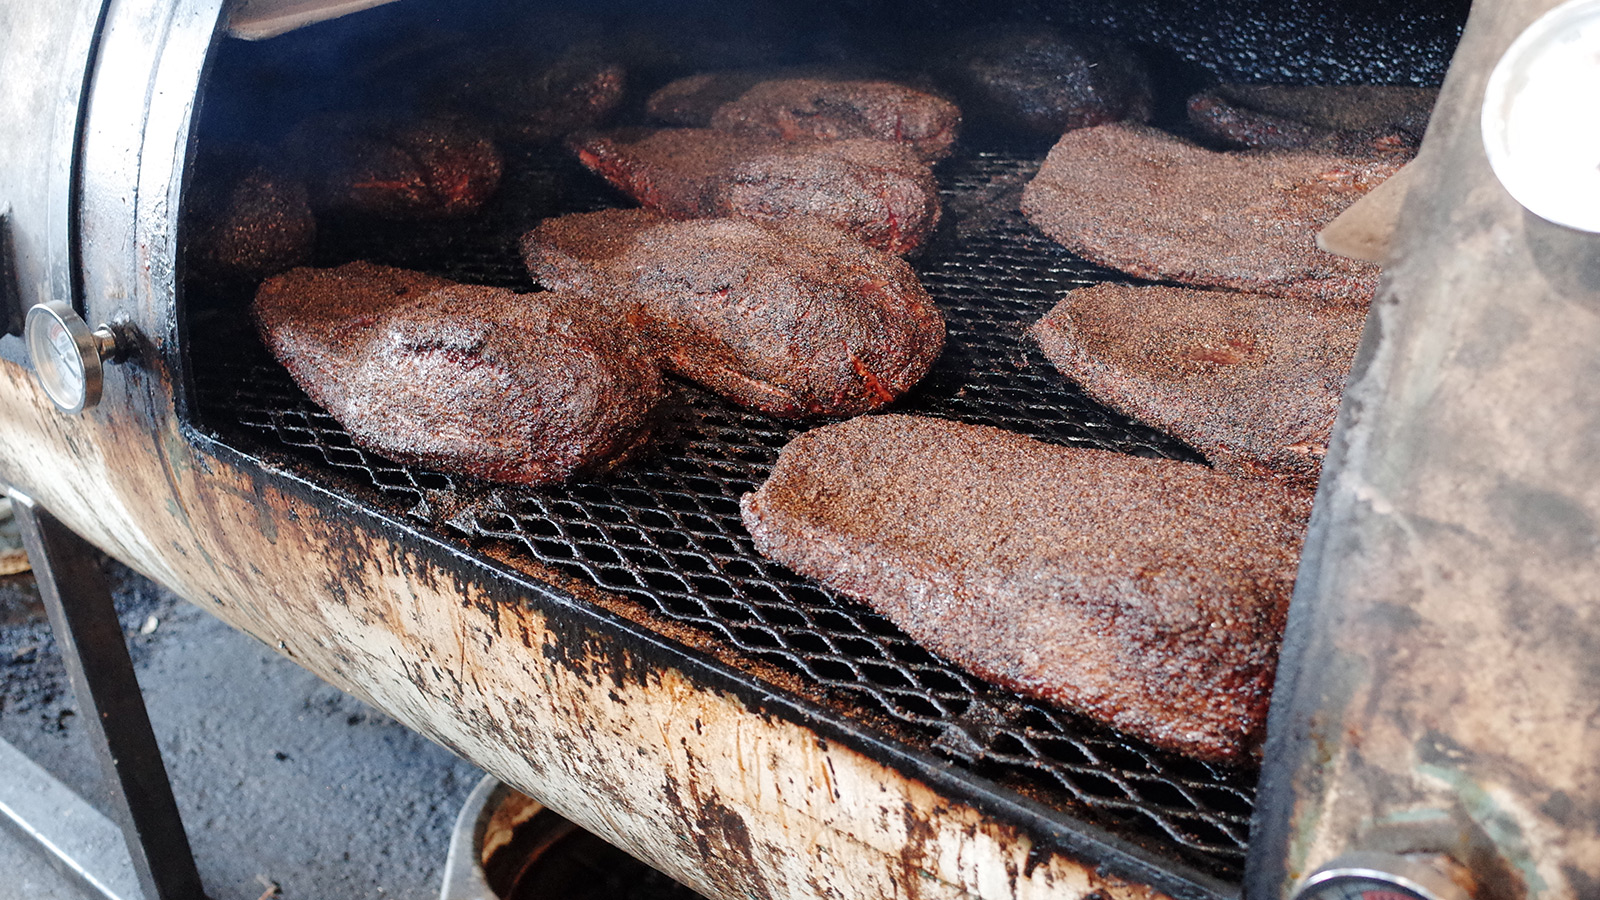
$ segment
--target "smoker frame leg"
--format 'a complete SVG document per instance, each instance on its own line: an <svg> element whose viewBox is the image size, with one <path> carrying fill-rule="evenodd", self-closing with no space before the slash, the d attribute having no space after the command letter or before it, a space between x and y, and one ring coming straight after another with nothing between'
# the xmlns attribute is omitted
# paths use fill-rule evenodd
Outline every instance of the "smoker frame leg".
<svg viewBox="0 0 1600 900"><path fill-rule="evenodd" d="M95 549L26 496L12 490L13 509L80 711L104 773L114 821L120 825L145 900L203 900L204 892L150 722L108 586L98 565Z"/></svg>

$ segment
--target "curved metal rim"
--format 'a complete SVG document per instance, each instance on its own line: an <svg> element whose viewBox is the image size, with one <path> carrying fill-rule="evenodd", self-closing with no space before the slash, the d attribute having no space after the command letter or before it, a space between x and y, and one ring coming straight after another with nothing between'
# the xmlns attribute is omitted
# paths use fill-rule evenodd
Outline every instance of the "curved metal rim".
<svg viewBox="0 0 1600 900"><path fill-rule="evenodd" d="M1318 888L1333 882L1350 879L1361 879L1388 884L1407 891L1425 900L1470 900L1460 888L1424 863L1396 855L1377 853L1352 853L1338 858L1310 875L1294 895L1297 900L1312 900L1312 894Z"/></svg>

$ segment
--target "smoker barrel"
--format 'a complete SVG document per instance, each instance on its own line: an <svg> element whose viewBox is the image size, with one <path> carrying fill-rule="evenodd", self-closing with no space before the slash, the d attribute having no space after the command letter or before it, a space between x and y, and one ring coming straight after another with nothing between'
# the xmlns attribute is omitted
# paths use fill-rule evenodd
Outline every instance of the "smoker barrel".
<svg viewBox="0 0 1600 900"><path fill-rule="evenodd" d="M185 163L209 148L331 99L335 73L362 67L365 75L495 7L468 3L443 21L437 6L407 2L252 45L221 37L216 2L105 7L77 160L79 228L75 295L89 322L121 322L139 337L128 365L107 372L103 407L64 423L32 387L14 339L0 340L0 420L19 426L0 438L0 480L26 486L98 545L575 820L712 896L1164 895L1208 898L1237 892L1249 843L1257 774L1162 753L1074 716L990 686L920 648L876 614L758 556L738 520L738 498L763 480L781 446L806 426L776 421L683 385L652 451L603 477L545 489L509 488L394 463L363 450L264 353L244 312L249 295L184 278ZM912 264L949 321L949 347L931 375L897 408L1015 430L1058 443L1196 460L1193 450L1097 405L1052 371L1020 332L1070 288L1124 277L1083 263L1032 229L1014 203L1048 146L973 129L938 171L947 221ZM1015 3L998 18L1090 27L1132 43L1157 65L1158 89L1169 98L1207 80L1437 83L1465 12L1457 2L1381 10L1365 4L1150 3ZM625 204L557 146L511 148L505 186L487 210L467 220L401 227L337 222L318 238L318 264L364 259L522 291L533 287L515 254L517 236L545 216ZM951 28L998 15L958 4L882 2L825 4L805 34L835 55L858 52L827 27ZM612 34L656 7L618 2L592 14ZM39 437L68 451L41 462L25 445ZM85 471L107 486L103 496L74 488Z"/></svg>

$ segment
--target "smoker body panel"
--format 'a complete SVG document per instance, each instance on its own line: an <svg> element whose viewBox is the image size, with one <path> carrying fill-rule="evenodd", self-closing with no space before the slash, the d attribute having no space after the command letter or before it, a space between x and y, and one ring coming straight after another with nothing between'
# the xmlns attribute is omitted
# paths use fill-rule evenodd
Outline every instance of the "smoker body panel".
<svg viewBox="0 0 1600 900"><path fill-rule="evenodd" d="M1280 896L1317 867L1353 848L1396 853L1445 853L1475 876L1481 898L1591 896L1600 884L1600 691L1600 621L1596 621L1596 522L1600 515L1600 455L1592 399L1600 389L1594 350L1600 343L1600 237L1554 225L1520 207L1488 169L1479 116L1488 75L1513 40L1555 1L1476 3L1427 136L1328 457L1299 576L1272 715L1246 888L1250 897Z"/></svg>

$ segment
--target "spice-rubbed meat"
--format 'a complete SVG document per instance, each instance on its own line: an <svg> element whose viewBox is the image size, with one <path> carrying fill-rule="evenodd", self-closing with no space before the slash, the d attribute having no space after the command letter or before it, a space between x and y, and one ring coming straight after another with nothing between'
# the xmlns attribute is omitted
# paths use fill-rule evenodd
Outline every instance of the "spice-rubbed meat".
<svg viewBox="0 0 1600 900"><path fill-rule="evenodd" d="M527 53L503 49L457 65L431 87L431 100L442 108L466 112L504 141L536 143L561 140L571 133L603 125L622 102L627 82L625 67L604 55L579 49L547 61L528 58Z"/></svg>
<svg viewBox="0 0 1600 900"><path fill-rule="evenodd" d="M1298 149L1359 155L1384 154L1414 155L1426 128L1439 91L1428 88L1368 85L1302 86L1224 84L1191 97L1187 103L1188 119L1200 134L1224 146L1254 149Z"/></svg>
<svg viewBox="0 0 1600 900"><path fill-rule="evenodd" d="M1378 266L1330 254L1315 247L1315 234L1347 207L1400 168L1403 160L1347 157L1307 153L1226 153L1207 150L1146 127L1115 124L1069 132L1057 143L1024 193L1022 208L1035 226L1071 251L1091 261L1141 277L1362 306L1369 301L1378 276Z"/></svg>
<svg viewBox="0 0 1600 900"><path fill-rule="evenodd" d="M868 247L832 227L802 219L779 223L734 219L669 220L647 210L631 209L571 215L546 220L523 238L522 249L533 276L547 287L588 293L629 320L645 345L668 369L743 404L776 416L851 415L878 408L904 394L927 372L942 348L945 323L905 261Z"/></svg>
<svg viewBox="0 0 1600 900"><path fill-rule="evenodd" d="M441 219L463 215L478 210L497 190L504 165L498 150L486 134L462 121L442 119L399 120L378 116L328 116L302 124L290 141L291 153L301 161L317 209L340 214L389 219Z"/></svg>
<svg viewBox="0 0 1600 900"><path fill-rule="evenodd" d="M462 285L414 272L358 262L332 269L296 269L266 281L256 295L252 313L266 345L306 393L347 429L355 443L393 459L498 481L539 484L607 468L642 443L649 434L652 409L664 394L658 370L648 358L614 336L612 327L591 315L589 300L566 293L518 294L498 288Z"/></svg>
<svg viewBox="0 0 1600 900"><path fill-rule="evenodd" d="M973 120L1028 135L1054 138L1070 130L1121 120L1144 121L1151 115L1151 84L1143 63L1131 49L1117 41L1098 36L1064 36L1048 29L1012 29L969 35L943 68L944 78Z"/></svg>
<svg viewBox="0 0 1600 900"><path fill-rule="evenodd" d="M702 126L760 135L783 140L869 138L905 144L923 159L934 160L947 156L957 136L961 118L960 110L947 99L894 82L880 79L832 77L820 74L812 77L765 77L745 71L692 76L666 85L651 96L647 105L653 117L671 124Z"/></svg>
<svg viewBox="0 0 1600 900"><path fill-rule="evenodd" d="M1270 296L1158 286L1140 287L1106 284L1072 291L1028 332L1054 366L1101 402L1170 433L1198 448L1221 471L1246 476L1269 475L1306 488L1314 487L1365 317L1360 308L1324 306Z"/></svg>
<svg viewBox="0 0 1600 900"><path fill-rule="evenodd" d="M262 278L310 261L315 246L316 226L305 185L297 179L261 165L240 169L231 162L204 158L197 165L194 190L186 207L188 235L185 253L188 271L202 283L222 290L254 288Z"/></svg>
<svg viewBox="0 0 1600 900"><path fill-rule="evenodd" d="M936 225L939 215L937 187L930 169L903 146L877 140L791 141L709 129L667 129L649 132L611 132L579 139L573 143L581 161L644 206L678 219L736 216L761 220L813 218L839 227L871 246L893 253L905 253L917 247Z"/></svg>
<svg viewBox="0 0 1600 900"><path fill-rule="evenodd" d="M1161 747L1220 762L1246 759L1260 746L1281 633L1310 502L1303 492L1235 479L1193 464L1050 445L998 429L917 417L866 416L806 432L784 448L768 481L742 501L743 517L760 553L874 607L922 644L990 681L1097 719Z"/></svg>

